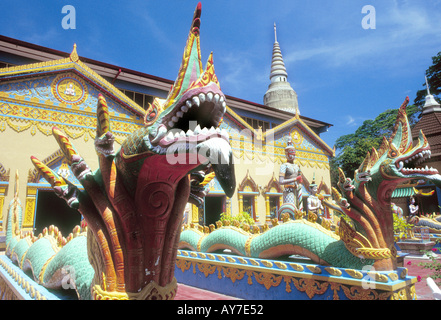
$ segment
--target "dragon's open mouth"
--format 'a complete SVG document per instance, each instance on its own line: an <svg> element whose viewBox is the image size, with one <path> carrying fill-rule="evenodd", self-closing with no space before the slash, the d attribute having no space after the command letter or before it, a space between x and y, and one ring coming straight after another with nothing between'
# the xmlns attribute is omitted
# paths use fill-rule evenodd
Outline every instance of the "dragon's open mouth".
<svg viewBox="0 0 441 320"><path fill-rule="evenodd" d="M190 90L182 96L175 108L163 118L155 133L150 135L149 139L154 151L168 156L177 161L193 161L204 166L198 168L198 173L203 175L212 169L216 174L217 179L223 188L227 196L231 197L234 193L235 183L234 168L232 162L232 154L228 132L218 128L226 110L226 104L225 97L216 85ZM200 195L200 185L192 182L192 189ZM200 203L201 196L197 196L198 203Z"/></svg>
<svg viewBox="0 0 441 320"><path fill-rule="evenodd" d="M408 156L400 159L396 162L396 166L399 171L404 175L408 176L415 175L433 175L438 174L437 169L430 167L429 169L428 164L424 166L424 162L431 157L431 152L430 147L424 147L426 148L418 149L412 153Z"/></svg>
<svg viewBox="0 0 441 320"><path fill-rule="evenodd" d="M206 92L201 92L201 90L191 90L188 92L180 99L181 103L171 114L164 118L163 123L167 125L170 128L177 128L186 132L191 129L191 125L195 123L199 124L201 128L219 127L218 126L226 110L226 104L225 97L215 84L203 89Z"/></svg>

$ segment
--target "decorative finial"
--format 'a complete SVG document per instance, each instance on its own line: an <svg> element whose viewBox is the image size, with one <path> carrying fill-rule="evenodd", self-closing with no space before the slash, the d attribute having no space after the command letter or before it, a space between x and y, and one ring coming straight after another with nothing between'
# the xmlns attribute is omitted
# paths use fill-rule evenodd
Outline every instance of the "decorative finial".
<svg viewBox="0 0 441 320"><path fill-rule="evenodd" d="M436 112L440 112L441 110L440 104L435 100L434 96L430 94L430 91L428 83L427 76L425 78L426 82L426 84L427 94L425 99L425 103L423 107L423 111L422 113L424 114L436 111Z"/></svg>
<svg viewBox="0 0 441 320"><path fill-rule="evenodd" d="M277 42L277 35L276 28L276 24L274 21L274 30L275 38L275 42Z"/></svg>
<svg viewBox="0 0 441 320"><path fill-rule="evenodd" d="M75 43L72 51L70 55L70 58L72 62L77 62L79 60L79 56L78 56L76 48L77 47L76 44L77 43Z"/></svg>

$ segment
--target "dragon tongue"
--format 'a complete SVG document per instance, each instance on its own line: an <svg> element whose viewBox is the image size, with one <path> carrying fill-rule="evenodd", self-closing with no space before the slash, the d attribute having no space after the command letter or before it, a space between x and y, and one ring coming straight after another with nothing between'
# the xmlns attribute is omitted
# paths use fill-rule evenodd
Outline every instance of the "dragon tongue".
<svg viewBox="0 0 441 320"><path fill-rule="evenodd" d="M233 161L233 156L231 151L229 157L229 161L227 164L221 163L212 163L212 167L215 173L217 179L224 191L227 197L231 198L233 196L236 185L235 177L235 173Z"/></svg>
<svg viewBox="0 0 441 320"><path fill-rule="evenodd" d="M198 158L207 159L209 164L211 164L217 179L227 196L231 198L233 196L236 184L232 150L228 141L223 138L217 137L213 137L198 144L197 148ZM195 132L198 131L196 127Z"/></svg>

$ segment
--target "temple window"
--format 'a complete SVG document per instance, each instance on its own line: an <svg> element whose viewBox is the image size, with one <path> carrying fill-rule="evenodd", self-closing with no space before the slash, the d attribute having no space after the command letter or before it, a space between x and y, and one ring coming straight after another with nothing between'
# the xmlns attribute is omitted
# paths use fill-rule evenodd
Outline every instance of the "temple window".
<svg viewBox="0 0 441 320"><path fill-rule="evenodd" d="M132 91L130 90L120 89L125 95L136 103L144 109L148 108L148 104L153 102L154 97L150 95Z"/></svg>

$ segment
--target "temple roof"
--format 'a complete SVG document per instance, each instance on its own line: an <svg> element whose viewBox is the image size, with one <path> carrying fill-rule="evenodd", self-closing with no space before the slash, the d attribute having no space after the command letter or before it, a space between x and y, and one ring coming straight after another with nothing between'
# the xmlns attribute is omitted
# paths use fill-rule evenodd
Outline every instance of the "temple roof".
<svg viewBox="0 0 441 320"><path fill-rule="evenodd" d="M51 74L69 71L73 72L85 79L100 87L100 89L120 103L125 108L139 117L143 118L145 114L145 110L124 94L114 86L102 77L80 60L76 48L75 44L69 57L60 59L15 66L4 68L0 68L0 82L9 81L26 78L32 76L39 76L45 74Z"/></svg>
<svg viewBox="0 0 441 320"><path fill-rule="evenodd" d="M432 155L441 155L441 110L440 105L431 94L429 89L428 82L426 76L426 84L427 92L426 99L421 118L412 130L412 136L414 141L418 140L420 130L422 130L428 141L431 149Z"/></svg>
<svg viewBox="0 0 441 320"><path fill-rule="evenodd" d="M330 147L303 121L299 114L296 114L293 118L281 124L270 130L268 130L264 133L263 137L268 140L271 135L275 136L277 133L282 131L290 127L296 126L319 146L323 151L327 153L331 156L335 156L335 150Z"/></svg>
<svg viewBox="0 0 441 320"><path fill-rule="evenodd" d="M429 113L423 114L421 118L417 124L416 124L412 130L412 135L414 140L417 140L418 138L419 131L422 130L426 137L430 145L432 156L441 154L441 130L440 132L441 124L441 112L433 112Z"/></svg>

